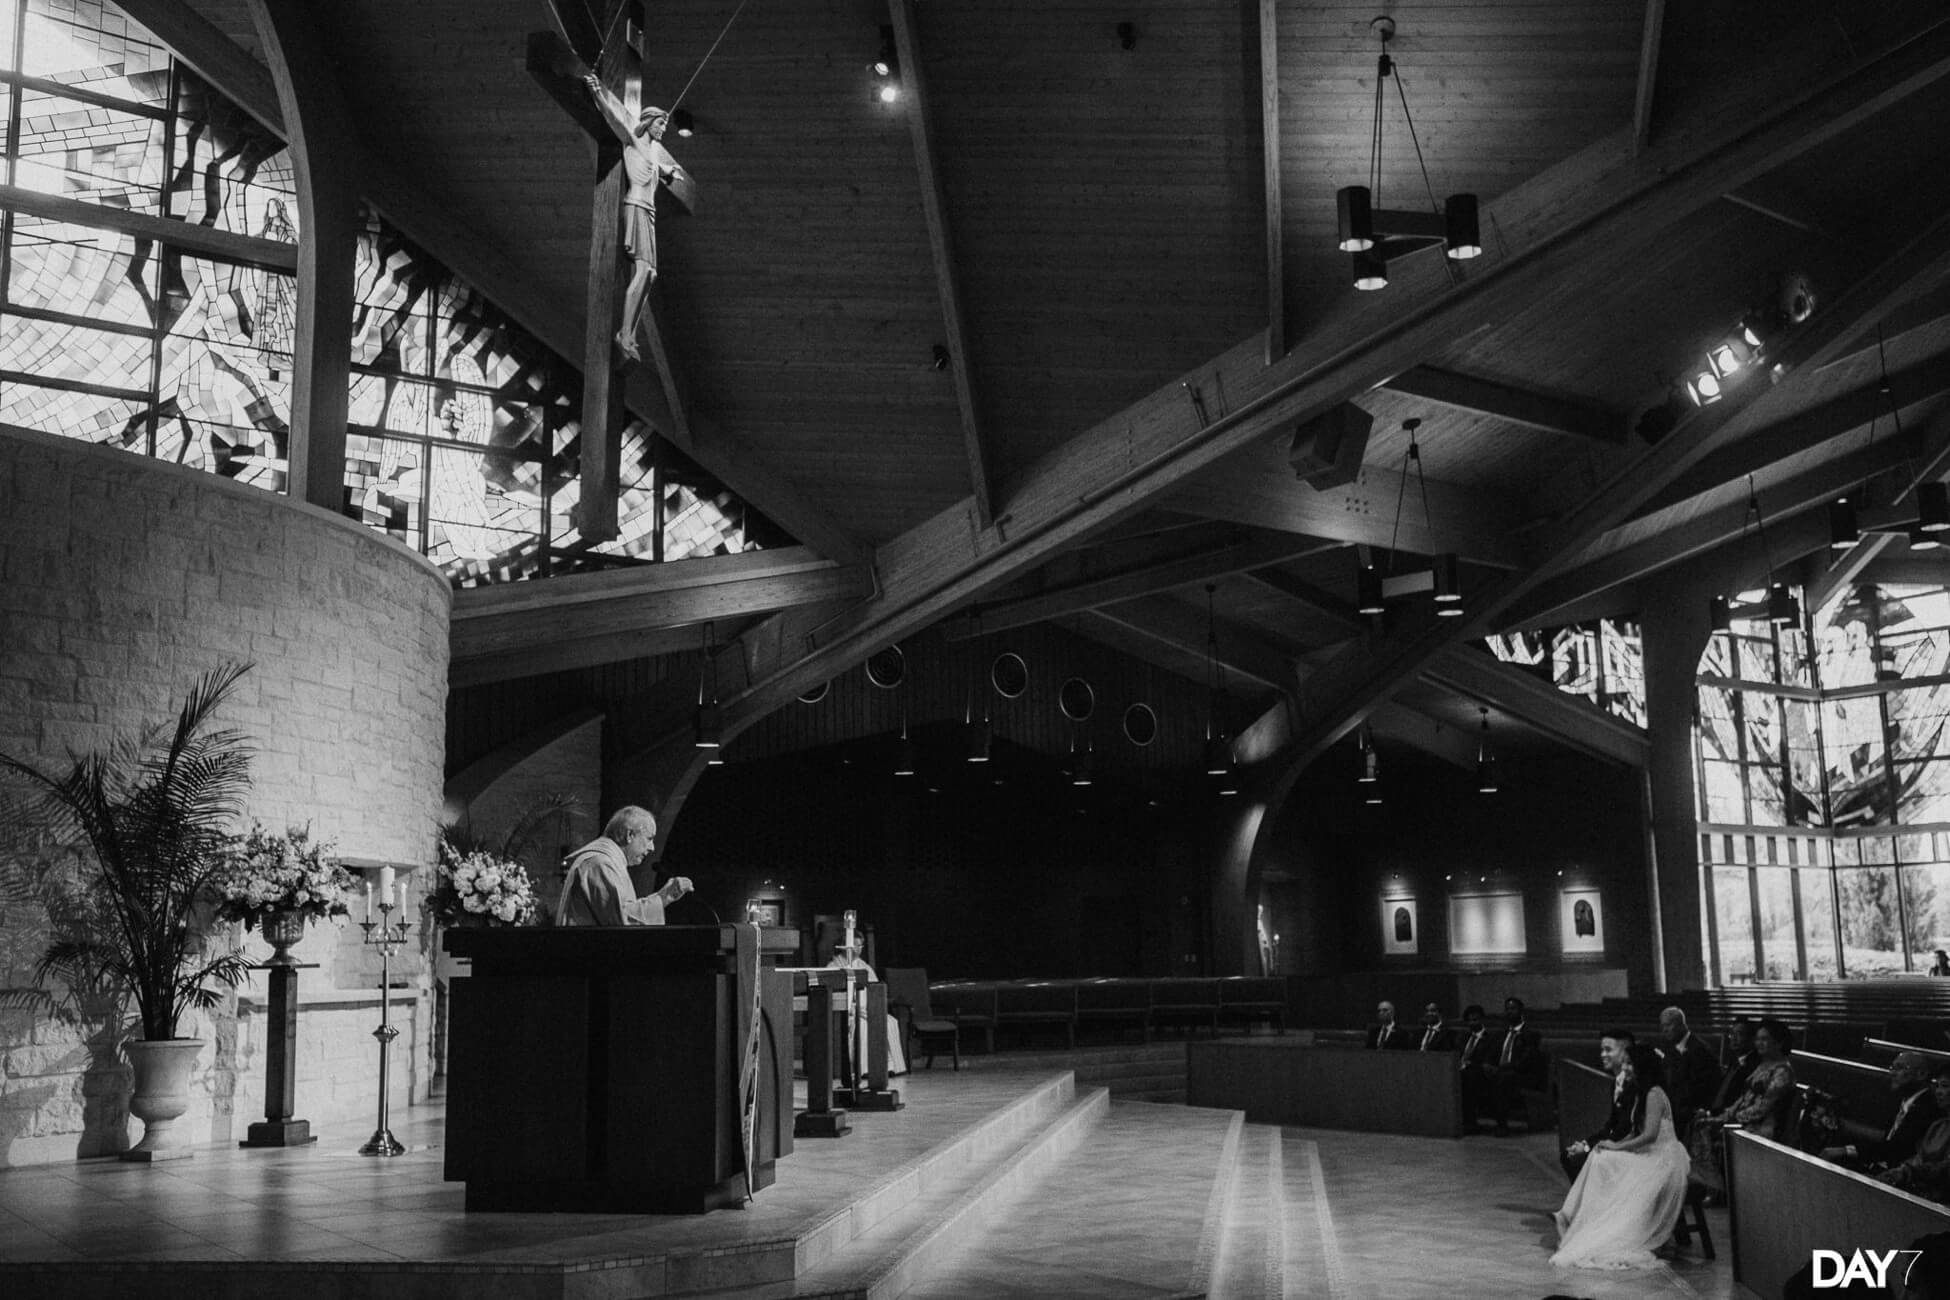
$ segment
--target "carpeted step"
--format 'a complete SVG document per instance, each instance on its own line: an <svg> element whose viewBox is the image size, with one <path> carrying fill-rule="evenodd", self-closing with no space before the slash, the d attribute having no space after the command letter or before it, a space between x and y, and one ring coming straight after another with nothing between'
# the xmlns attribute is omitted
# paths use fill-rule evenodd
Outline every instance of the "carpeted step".
<svg viewBox="0 0 1950 1300"><path fill-rule="evenodd" d="M1208 1282L1207 1294L1215 1300L1282 1300L1284 1292L1285 1230L1286 1205L1280 1129L1276 1126L1248 1124L1243 1127L1238 1159L1233 1170L1233 1187L1215 1264Z"/></svg>

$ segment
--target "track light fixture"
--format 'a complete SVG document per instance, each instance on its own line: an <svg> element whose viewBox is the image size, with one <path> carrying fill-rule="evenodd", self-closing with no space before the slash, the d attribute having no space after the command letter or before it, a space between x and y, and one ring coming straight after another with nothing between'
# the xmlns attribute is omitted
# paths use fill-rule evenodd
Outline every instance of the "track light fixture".
<svg viewBox="0 0 1950 1300"><path fill-rule="evenodd" d="M1370 23L1381 44L1377 65L1368 185L1344 187L1337 192L1338 248L1351 254L1355 288L1370 291L1387 287L1387 259L1441 244L1450 263L1468 260L1482 254L1478 201L1473 193L1454 194L1438 207L1408 106L1400 73L1387 48L1397 29L1394 19L1383 15ZM1404 120L1409 132L1429 200L1430 212L1390 209L1379 206L1385 84L1393 75Z"/></svg>
<svg viewBox="0 0 1950 1300"><path fill-rule="evenodd" d="M1477 789L1480 793L1491 794L1498 792L1495 757L1491 748L1487 708L1479 706L1481 717L1481 733L1476 768Z"/></svg>
<svg viewBox="0 0 1950 1300"><path fill-rule="evenodd" d="M879 52L869 67L877 80L876 97L883 105L897 102L900 96L900 70L894 30L891 25L884 25L880 27L881 41Z"/></svg>
<svg viewBox="0 0 1950 1300"><path fill-rule="evenodd" d="M1758 367L1782 331L1807 319L1814 309L1815 299L1812 285L1803 273L1784 274L1774 302L1748 311L1727 335L1708 348L1698 369L1682 383L1685 396L1695 406L1708 406L1722 399L1729 385L1737 381L1737 377Z"/></svg>

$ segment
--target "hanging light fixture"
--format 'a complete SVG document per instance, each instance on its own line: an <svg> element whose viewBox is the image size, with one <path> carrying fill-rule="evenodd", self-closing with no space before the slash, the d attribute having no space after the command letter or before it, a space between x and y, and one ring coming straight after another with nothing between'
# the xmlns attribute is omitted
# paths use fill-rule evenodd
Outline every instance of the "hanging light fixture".
<svg viewBox="0 0 1950 1300"><path fill-rule="evenodd" d="M694 715L694 748L716 751L723 744L723 722L721 709L716 701L715 680L715 657L713 639L713 624L707 622L704 627L703 661L700 665L697 702ZM707 696L706 685L707 673L710 679L710 690Z"/></svg>
<svg viewBox="0 0 1950 1300"><path fill-rule="evenodd" d="M1495 757L1491 748L1487 708L1478 706L1481 717L1481 733L1476 768L1477 789L1480 793L1491 794L1498 792Z"/></svg>
<svg viewBox="0 0 1950 1300"><path fill-rule="evenodd" d="M1087 787L1093 785L1094 775L1094 755L1087 741L1080 752L1076 748L1073 736L1071 752L1071 784L1076 787Z"/></svg>
<svg viewBox="0 0 1950 1300"><path fill-rule="evenodd" d="M1390 573L1385 579L1372 562L1364 562L1357 571L1357 611L1364 615L1382 614L1389 596L1432 591L1438 617L1460 617L1463 613L1459 558L1454 552L1440 553L1431 560L1428 571L1413 571L1397 576L1393 572L1405 502L1406 489L1411 478L1417 483L1424 510L1425 528L1431 540L1434 536L1432 513L1417 435L1422 419L1413 416L1402 421L1402 429L1409 437L1398 488L1397 507L1389 545Z"/></svg>
<svg viewBox="0 0 1950 1300"><path fill-rule="evenodd" d="M1918 513L1918 528L1923 532L1938 533L1950 529L1950 485L1938 481L1919 483L1915 490Z"/></svg>
<svg viewBox="0 0 1950 1300"><path fill-rule="evenodd" d="M1729 632L1731 628L1731 608L1729 599L1723 595L1717 595L1711 598L1710 607L1710 627L1715 632Z"/></svg>
<svg viewBox="0 0 1950 1300"><path fill-rule="evenodd" d="M1359 783L1372 785L1378 783L1378 756L1373 746L1371 728L1363 727L1357 735L1357 748L1359 763L1357 778Z"/></svg>
<svg viewBox="0 0 1950 1300"><path fill-rule="evenodd" d="M1387 258L1441 245L1449 262L1468 260L1482 254L1477 196L1470 193L1452 194L1444 205L1437 205L1398 69L1387 48L1396 31L1396 21L1383 15L1370 23L1382 46L1378 55L1368 185L1342 187L1337 193L1337 247L1351 254L1354 287L1368 292L1387 287ZM1401 109L1422 174L1430 212L1389 209L1378 204L1381 183L1385 84L1393 76Z"/></svg>
<svg viewBox="0 0 1950 1300"><path fill-rule="evenodd" d="M1843 495L1828 505L1828 520L1831 548L1845 551L1861 540L1861 532L1856 509L1850 498Z"/></svg>
<svg viewBox="0 0 1950 1300"><path fill-rule="evenodd" d="M1800 627L1802 620L1800 601L1796 592L1777 576L1754 483L1751 472L1748 476L1749 495L1748 512L1754 523L1767 573L1766 597L1762 604L1742 608L1743 617L1761 612L1775 628ZM1715 596L1710 607L1711 625L1716 632L1730 630L1733 609L1725 596ZM1742 538L1745 534L1745 525L1743 521Z"/></svg>
<svg viewBox="0 0 1950 1300"><path fill-rule="evenodd" d="M983 764L990 762L992 733L987 695L984 693L981 717L976 719L973 699L975 688L971 684L965 703L964 733L965 739L965 760L970 763Z"/></svg>
<svg viewBox="0 0 1950 1300"><path fill-rule="evenodd" d="M918 757L916 747L909 737L905 707L903 703L901 732L896 749L896 756L893 774L897 777L911 777L915 775L918 765Z"/></svg>
<svg viewBox="0 0 1950 1300"><path fill-rule="evenodd" d="M1221 713L1224 697L1223 678L1217 655L1215 604L1216 584L1207 583L1205 587L1208 595L1208 634L1207 645L1209 697L1204 756L1205 774L1224 778L1232 769L1231 747L1225 735Z"/></svg>
<svg viewBox="0 0 1950 1300"><path fill-rule="evenodd" d="M1783 583L1775 582L1770 585L1767 603L1767 614L1769 622L1777 628L1798 626L1802 618L1798 596Z"/></svg>

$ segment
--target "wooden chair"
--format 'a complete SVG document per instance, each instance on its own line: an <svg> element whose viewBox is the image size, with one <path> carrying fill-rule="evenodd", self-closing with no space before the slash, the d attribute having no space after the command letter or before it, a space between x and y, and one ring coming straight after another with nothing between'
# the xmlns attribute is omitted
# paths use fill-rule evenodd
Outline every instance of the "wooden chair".
<svg viewBox="0 0 1950 1300"><path fill-rule="evenodd" d="M1689 1246L1695 1232L1699 1236L1702 1255L1707 1259L1717 1258L1711 1233L1704 1213L1709 1189L1702 1183L1689 1179L1680 1215L1674 1229L1674 1242L1681 1247Z"/></svg>
<svg viewBox="0 0 1950 1300"><path fill-rule="evenodd" d="M959 1071L959 1029L953 1021L937 1016L932 1009L926 968L889 968L883 972L890 996L889 1009L903 1024L907 1059L911 1070L917 1040L927 1059L927 1067L932 1069L936 1046L944 1037L951 1052L955 1070Z"/></svg>

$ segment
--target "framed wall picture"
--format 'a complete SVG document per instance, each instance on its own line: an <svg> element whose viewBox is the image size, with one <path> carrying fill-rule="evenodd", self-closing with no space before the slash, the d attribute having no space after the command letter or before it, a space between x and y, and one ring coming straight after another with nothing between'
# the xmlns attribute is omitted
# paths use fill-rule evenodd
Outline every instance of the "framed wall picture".
<svg viewBox="0 0 1950 1300"><path fill-rule="evenodd" d="M1566 889L1560 893L1560 910L1562 941L1562 951L1566 954L1588 953L1601 955L1605 950L1604 922L1600 889Z"/></svg>
<svg viewBox="0 0 1950 1300"><path fill-rule="evenodd" d="M1416 955L1419 951L1419 925L1416 900L1409 898L1383 899L1381 903L1382 950L1385 955Z"/></svg>
<svg viewBox="0 0 1950 1300"><path fill-rule="evenodd" d="M783 908L783 901L775 898L748 898L747 912L748 918L765 927L778 927L784 925Z"/></svg>
<svg viewBox="0 0 1950 1300"><path fill-rule="evenodd" d="M1509 892L1453 896L1449 899L1450 945L1452 955L1468 956L1519 955L1527 951L1524 905L1521 893Z"/></svg>

